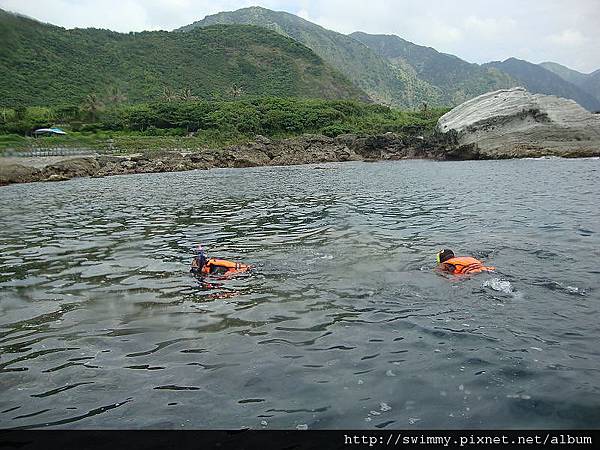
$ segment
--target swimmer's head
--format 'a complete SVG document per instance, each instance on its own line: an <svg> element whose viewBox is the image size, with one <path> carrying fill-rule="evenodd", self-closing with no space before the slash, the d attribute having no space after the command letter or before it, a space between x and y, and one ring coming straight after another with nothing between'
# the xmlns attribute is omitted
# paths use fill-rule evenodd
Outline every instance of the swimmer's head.
<svg viewBox="0 0 600 450"><path fill-rule="evenodd" d="M452 250L448 249L444 249L444 250L439 251L436 256L437 263L439 264L444 262L454 257L455 256Z"/></svg>

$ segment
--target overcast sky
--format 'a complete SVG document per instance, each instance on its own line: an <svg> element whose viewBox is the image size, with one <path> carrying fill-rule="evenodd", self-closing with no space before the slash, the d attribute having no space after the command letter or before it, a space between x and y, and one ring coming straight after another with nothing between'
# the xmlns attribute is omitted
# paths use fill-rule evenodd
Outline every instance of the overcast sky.
<svg viewBox="0 0 600 450"><path fill-rule="evenodd" d="M256 5L292 13L330 29L343 33L358 31L381 34L394 34L421 45L431 46L440 51L453 54L471 62L481 63L496 60L503 60L512 56L533 62L554 61L586 73L600 68L600 0L339 0L87 0L0 0L0 8L24 14L42 21L69 28L78 27L90 27L105 28L122 32L148 30L170 30L201 19L206 15Z"/></svg>

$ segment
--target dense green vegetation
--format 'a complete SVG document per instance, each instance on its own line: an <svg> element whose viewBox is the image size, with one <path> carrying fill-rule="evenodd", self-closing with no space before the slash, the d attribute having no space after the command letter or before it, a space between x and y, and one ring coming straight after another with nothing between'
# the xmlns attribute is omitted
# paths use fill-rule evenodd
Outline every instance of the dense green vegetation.
<svg viewBox="0 0 600 450"><path fill-rule="evenodd" d="M75 147L114 149L123 151L162 148L184 149L217 148L252 140L258 135L281 138L313 133L335 136L346 133L369 134L391 131L401 133L422 134L431 131L443 110L430 109L417 112L405 112L355 100L369 98L308 48L295 40L272 31L250 25L212 25L183 33L151 32L121 34L105 30L83 29L67 30L0 11L0 37L5 45L0 48L0 71L10 76L0 78L0 149ZM343 61L372 65L371 82L377 84L378 57L361 44L343 35L338 36L353 43ZM421 99L418 87L410 85L410 78L396 68L384 64L390 76L404 87L403 94ZM68 132L66 136L32 137L34 129L57 126Z"/></svg>
<svg viewBox="0 0 600 450"><path fill-rule="evenodd" d="M254 139L257 134L275 138L291 137L307 133L317 133L332 136L348 133L364 135L391 131L408 134L424 134L432 131L438 119L448 109L433 109L411 112L395 110L385 106L346 100L303 99L268 97L254 97L231 101L216 101L186 100L143 103L132 105L123 104L97 110L93 116L89 111L78 109L29 107L16 110L5 108L0 116L0 148L24 148L34 146L61 146L114 147L122 150L146 148L194 148L221 147ZM59 126L69 133L64 137L41 138L23 137L37 128Z"/></svg>
<svg viewBox="0 0 600 450"><path fill-rule="evenodd" d="M100 107L129 103L199 99L220 101L259 96L371 100L394 107L415 108L425 104L431 106L456 105L482 93L521 84L531 91L571 98L590 110L600 109L600 71L585 75L554 63L536 65L512 58L480 66L394 36L372 35L357 32L347 36L326 29L292 14L252 7L213 15L173 32L146 32L125 34L95 29L64 29L0 10L0 107L13 108L42 105L84 108L93 117Z"/></svg>
<svg viewBox="0 0 600 450"><path fill-rule="evenodd" d="M457 105L469 99L490 91L516 86L519 84L507 74L497 69L490 67L482 67L476 64L469 63L455 56L441 53L432 48L418 45L394 35L374 35L360 32L356 32L349 35L364 44L383 57L387 58L394 65L411 67L419 77L440 90L442 102L449 105Z"/></svg>
<svg viewBox="0 0 600 450"><path fill-rule="evenodd" d="M239 25L219 26L199 29L189 33L147 32L123 34L99 29L76 29L68 30L0 11L0 107L79 105L85 101L89 105L100 101L111 104L125 102L133 103L180 97L188 99L229 99L252 95L261 95L332 98L366 98L366 94L354 86L341 74L329 66L311 50L294 40L263 28Z"/></svg>
<svg viewBox="0 0 600 450"><path fill-rule="evenodd" d="M329 30L289 13L274 11L259 7L250 7L231 12L224 12L212 15L177 30L189 32L203 27L219 24L250 24L270 29L289 37L307 46L332 66L341 72L357 86L364 90L376 102L398 107L418 107L423 101L435 106L445 104L438 89L416 76L411 68L391 64L387 59L380 56L364 45L351 37Z"/></svg>

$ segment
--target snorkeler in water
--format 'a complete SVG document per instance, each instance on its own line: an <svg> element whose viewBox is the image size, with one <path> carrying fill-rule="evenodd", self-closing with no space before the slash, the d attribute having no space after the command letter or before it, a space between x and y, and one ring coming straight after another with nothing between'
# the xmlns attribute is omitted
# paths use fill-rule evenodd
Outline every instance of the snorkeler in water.
<svg viewBox="0 0 600 450"><path fill-rule="evenodd" d="M217 258L207 257L205 250L199 245L196 250L196 254L192 262L190 271L195 275L221 275L226 276L249 271L252 266L245 264Z"/></svg>
<svg viewBox="0 0 600 450"><path fill-rule="evenodd" d="M445 249L437 252L436 259L438 264L437 269L441 271L450 273L456 275L463 275L483 272L484 271L488 272L496 270L492 267L484 266L482 262L470 256L464 256L456 257L451 249Z"/></svg>

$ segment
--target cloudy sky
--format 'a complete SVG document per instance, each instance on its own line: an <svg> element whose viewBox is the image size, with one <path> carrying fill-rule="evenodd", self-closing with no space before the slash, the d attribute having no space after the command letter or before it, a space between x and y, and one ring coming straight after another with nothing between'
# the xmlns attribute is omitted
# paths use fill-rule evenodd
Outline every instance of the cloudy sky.
<svg viewBox="0 0 600 450"><path fill-rule="evenodd" d="M28 15L39 20L68 28L79 27L105 28L122 32L148 30L171 30L220 11L228 11L254 5L290 12L330 29L343 33L358 31L382 34L395 34L415 43L433 47L440 51L456 55L468 61L480 63L505 59L512 56L533 62L554 61L583 72L590 72L600 68L600 0L344 0L16 0L0 0L0 8Z"/></svg>

